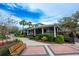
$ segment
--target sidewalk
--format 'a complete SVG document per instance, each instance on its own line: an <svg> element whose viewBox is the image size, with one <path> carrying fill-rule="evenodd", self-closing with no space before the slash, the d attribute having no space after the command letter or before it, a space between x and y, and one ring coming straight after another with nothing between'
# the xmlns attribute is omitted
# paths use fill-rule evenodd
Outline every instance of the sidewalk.
<svg viewBox="0 0 79 59"><path fill-rule="evenodd" d="M53 44L55 43L52 44L40 42L35 41L31 40L30 40L27 38L17 38L21 40L25 43L26 43L26 49L24 49L24 50L21 54L21 56L48 56L61 55L79 55L79 44Z"/></svg>

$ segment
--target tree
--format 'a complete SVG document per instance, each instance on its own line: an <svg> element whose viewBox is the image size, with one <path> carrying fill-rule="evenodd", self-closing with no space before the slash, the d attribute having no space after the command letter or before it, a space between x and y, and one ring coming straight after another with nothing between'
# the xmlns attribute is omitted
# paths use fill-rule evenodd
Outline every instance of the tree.
<svg viewBox="0 0 79 59"><path fill-rule="evenodd" d="M68 29L72 31L73 32L76 27L76 23L75 23L73 18L71 17L63 17L59 22L62 28Z"/></svg>
<svg viewBox="0 0 79 59"><path fill-rule="evenodd" d="M6 33L6 29L8 29L4 26L0 25L0 34L5 35Z"/></svg>
<svg viewBox="0 0 79 59"><path fill-rule="evenodd" d="M7 28L4 26L0 25L0 39L2 40L2 44L3 44L3 40L6 39L6 30ZM6 41L7 41L8 40L6 40Z"/></svg>
<svg viewBox="0 0 79 59"><path fill-rule="evenodd" d="M18 23L23 26L23 28L24 30L24 26L29 24L26 22L28 21L23 20Z"/></svg>
<svg viewBox="0 0 79 59"><path fill-rule="evenodd" d="M28 22L29 29L32 25L32 22Z"/></svg>
<svg viewBox="0 0 79 59"><path fill-rule="evenodd" d="M4 22L4 26L8 27L7 28L7 30L9 33L13 30L10 28L14 27L14 25L18 22L14 20L16 19L12 19L10 14L10 17L7 17L6 22L5 24ZM15 27L16 27L16 26L15 25Z"/></svg>
<svg viewBox="0 0 79 59"><path fill-rule="evenodd" d="M76 13L72 14L72 16L74 19L74 21L78 27L79 17L79 11L76 11Z"/></svg>
<svg viewBox="0 0 79 59"><path fill-rule="evenodd" d="M12 15L9 15L7 16L1 13L0 16L0 23L1 25L6 27L5 31L5 35L6 34L10 32L10 28L11 28L18 22L16 20L12 18ZM4 16L5 16L5 17L4 18Z"/></svg>

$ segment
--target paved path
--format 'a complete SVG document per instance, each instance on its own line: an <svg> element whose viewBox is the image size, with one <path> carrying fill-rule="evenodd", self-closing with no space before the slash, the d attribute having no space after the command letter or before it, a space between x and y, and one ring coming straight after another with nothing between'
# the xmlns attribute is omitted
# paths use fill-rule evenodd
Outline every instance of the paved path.
<svg viewBox="0 0 79 59"><path fill-rule="evenodd" d="M21 55L29 55L30 53L31 55L39 55L40 53L41 55L46 55L49 56L50 55L50 56L54 56L55 54L59 54L60 55L63 54L63 53L67 55L68 54L68 55L75 55L76 54L76 55L79 55L79 43L76 43L76 44L51 44L51 43L43 43L43 42L37 42L37 41L31 40L27 38L17 38L21 40L27 45L27 49L25 49ZM49 48L48 46L52 46ZM73 48L73 47L75 47ZM71 51L71 50L73 50ZM54 51L52 52L52 51ZM57 51L59 51L57 52ZM65 48L65 49L64 49ZM53 53L54 52L54 53ZM78 53L78 54L77 54Z"/></svg>
<svg viewBox="0 0 79 59"><path fill-rule="evenodd" d="M28 38L17 38L21 40L29 46L33 46L42 45L51 45L48 43L39 42L32 40L31 40Z"/></svg>

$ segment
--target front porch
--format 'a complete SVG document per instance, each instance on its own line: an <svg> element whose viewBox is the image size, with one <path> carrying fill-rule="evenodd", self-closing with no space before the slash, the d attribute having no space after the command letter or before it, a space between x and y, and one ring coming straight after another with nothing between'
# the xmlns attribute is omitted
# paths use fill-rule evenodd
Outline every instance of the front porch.
<svg viewBox="0 0 79 59"><path fill-rule="evenodd" d="M55 38L56 36L57 35L59 31L61 31L59 27L53 25L47 26L49 25L45 26L42 26L38 27L30 28L26 30L27 36L40 34L49 34L54 35Z"/></svg>

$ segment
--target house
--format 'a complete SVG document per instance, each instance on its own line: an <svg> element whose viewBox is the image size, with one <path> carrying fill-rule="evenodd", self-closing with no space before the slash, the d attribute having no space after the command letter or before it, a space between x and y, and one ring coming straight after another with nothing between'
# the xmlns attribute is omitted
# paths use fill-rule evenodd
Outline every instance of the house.
<svg viewBox="0 0 79 59"><path fill-rule="evenodd" d="M27 36L29 36L29 35L37 35L37 34L51 34L51 35L54 35L55 38L57 34L62 30L57 25L44 25L44 24L39 24L39 25L36 24L36 25L34 25L33 27L29 28L26 31L27 32ZM38 25L36 26L36 25Z"/></svg>

